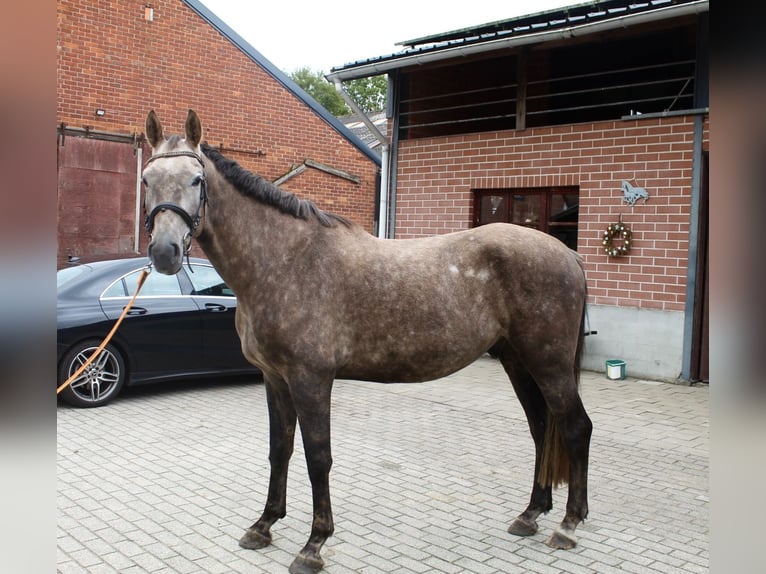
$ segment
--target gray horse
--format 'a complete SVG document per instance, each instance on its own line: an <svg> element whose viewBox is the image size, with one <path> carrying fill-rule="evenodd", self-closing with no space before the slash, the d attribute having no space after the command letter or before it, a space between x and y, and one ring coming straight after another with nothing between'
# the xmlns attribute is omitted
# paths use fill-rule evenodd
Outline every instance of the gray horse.
<svg viewBox="0 0 766 574"><path fill-rule="evenodd" d="M511 534L527 536L537 533L537 516L552 509L552 487L570 484L565 517L546 543L553 548L574 548L576 526L587 517L587 464L592 426L577 391L581 348L587 285L578 255L552 236L512 224L494 224L440 236L406 240L381 240L343 218L325 212L249 172L202 142L202 125L195 111L189 110L184 137L166 137L154 110L148 114L145 133L154 151L143 172L147 226L152 238L147 251L157 272L173 275L180 269L193 237L238 298L236 325L245 357L263 371L270 422L270 481L264 512L239 541L243 548L263 548L272 542L271 526L286 514L287 465L293 451L296 423L300 424L313 496L313 522L310 537L289 568L292 574L317 573L324 565L319 551L334 529L328 476L332 465L330 427L331 391L335 378L408 383L437 379L463 368L488 351L501 360L527 416L537 455L530 504L507 528Z"/></svg>

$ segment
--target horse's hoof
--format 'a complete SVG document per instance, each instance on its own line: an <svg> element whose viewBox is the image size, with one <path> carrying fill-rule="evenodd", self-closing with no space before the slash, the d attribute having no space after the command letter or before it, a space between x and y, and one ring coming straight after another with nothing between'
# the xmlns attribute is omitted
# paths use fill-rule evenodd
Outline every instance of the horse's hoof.
<svg viewBox="0 0 766 574"><path fill-rule="evenodd" d="M300 555L298 555L289 568L289 574L316 574L324 567L324 562L321 557L311 558Z"/></svg>
<svg viewBox="0 0 766 574"><path fill-rule="evenodd" d="M546 542L546 545L554 549L568 550L576 547L577 543L575 538L567 534L560 530L555 530L551 535Z"/></svg>
<svg viewBox="0 0 766 574"><path fill-rule="evenodd" d="M272 541L271 535L265 535L253 529L248 529L239 541L239 546L246 549L259 549L264 548L270 545Z"/></svg>
<svg viewBox="0 0 766 574"><path fill-rule="evenodd" d="M520 516L514 520L514 521L508 528L508 532L513 535L525 537L535 535L538 531L538 523L534 520L526 520Z"/></svg>

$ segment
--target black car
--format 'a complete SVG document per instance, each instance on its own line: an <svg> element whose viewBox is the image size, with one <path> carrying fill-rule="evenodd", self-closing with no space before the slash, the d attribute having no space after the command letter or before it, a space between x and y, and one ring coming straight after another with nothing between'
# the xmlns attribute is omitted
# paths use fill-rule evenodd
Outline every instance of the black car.
<svg viewBox="0 0 766 574"><path fill-rule="evenodd" d="M166 380L214 375L255 374L260 372L244 358L234 323L237 299L209 262L199 258L191 258L176 275L171 276L150 272L135 302L110 342L95 361L58 396L72 406L91 407L104 405L117 396L123 386ZM58 382L59 386L86 361L110 331L135 292L140 272L150 264L147 257L135 257L100 261L66 267L57 271L57 338Z"/></svg>

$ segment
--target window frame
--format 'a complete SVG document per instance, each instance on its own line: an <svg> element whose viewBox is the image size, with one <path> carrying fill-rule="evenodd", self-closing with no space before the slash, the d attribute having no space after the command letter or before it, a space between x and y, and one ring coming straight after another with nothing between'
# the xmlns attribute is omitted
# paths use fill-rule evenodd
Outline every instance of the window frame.
<svg viewBox="0 0 766 574"><path fill-rule="evenodd" d="M474 197L472 226L476 227L490 223L497 222L513 223L533 228L558 238L572 249L576 250L579 224L579 186L549 186L545 187L503 188L493 189L473 189ZM538 211L541 216L536 224L513 221L514 196L539 197L540 202ZM568 209L573 211L576 207L577 216L574 221L556 221L550 212L553 195L578 196L577 204ZM484 197L503 196L503 201L497 206L501 214L489 221L482 221L482 201ZM568 242L561 238L560 234L570 232L574 229L574 238Z"/></svg>

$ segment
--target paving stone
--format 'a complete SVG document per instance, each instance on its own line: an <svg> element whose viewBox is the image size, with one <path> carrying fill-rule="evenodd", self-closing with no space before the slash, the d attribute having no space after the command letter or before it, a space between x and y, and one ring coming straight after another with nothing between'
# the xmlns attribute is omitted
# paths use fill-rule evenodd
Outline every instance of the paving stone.
<svg viewBox="0 0 766 574"><path fill-rule="evenodd" d="M543 543L564 515L567 488L554 491L554 510L538 519L541 531L529 538L513 538L505 529L528 504L535 452L523 412L499 363L486 356L461 371L438 381L411 385L384 385L338 380L333 391L333 465L331 484L337 532L323 550L326 574L558 572L636 573L701 572L709 571L708 388L636 380L610 381L602 373L582 372L581 395L594 425L589 472L590 517L577 530L579 545L571 551L553 551ZM240 549L236 541L262 511L268 485L268 421L263 384L224 381L130 390L104 409L58 408L58 573L235 573L252 574L285 572L310 533L312 501L299 431L288 480L288 516L273 526L274 544L258 551Z"/></svg>

